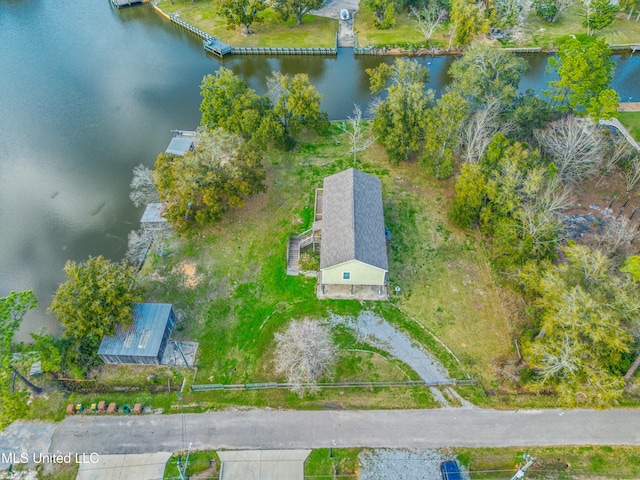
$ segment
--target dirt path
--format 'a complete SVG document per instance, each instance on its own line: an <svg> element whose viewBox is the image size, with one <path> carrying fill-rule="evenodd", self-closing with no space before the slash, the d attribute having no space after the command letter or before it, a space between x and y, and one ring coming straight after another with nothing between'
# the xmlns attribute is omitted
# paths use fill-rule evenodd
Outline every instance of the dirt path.
<svg viewBox="0 0 640 480"><path fill-rule="evenodd" d="M620 102L618 111L623 112L636 112L640 111L640 102Z"/></svg>

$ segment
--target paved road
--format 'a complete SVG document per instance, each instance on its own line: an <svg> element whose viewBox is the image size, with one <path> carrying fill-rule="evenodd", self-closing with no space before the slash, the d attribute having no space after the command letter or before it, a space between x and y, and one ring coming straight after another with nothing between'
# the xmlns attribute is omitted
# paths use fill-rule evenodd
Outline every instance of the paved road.
<svg viewBox="0 0 640 480"><path fill-rule="evenodd" d="M197 449L295 449L329 447L405 447L422 448L456 446L513 446L595 444L606 445L640 445L640 410L624 409L602 411L582 410L563 411L556 410L501 411L478 409L438 409L434 410L374 411L288 411L258 410L242 412L221 412L184 415L185 441ZM53 436L50 448L51 452L148 453L183 449L183 424L181 415L109 416L78 415L61 421Z"/></svg>

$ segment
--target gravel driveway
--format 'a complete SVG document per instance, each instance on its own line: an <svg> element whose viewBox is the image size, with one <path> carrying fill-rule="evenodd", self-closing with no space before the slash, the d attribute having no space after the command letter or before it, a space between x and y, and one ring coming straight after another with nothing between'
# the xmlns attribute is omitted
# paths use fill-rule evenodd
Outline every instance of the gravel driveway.
<svg viewBox="0 0 640 480"><path fill-rule="evenodd" d="M336 315L331 315L331 323L343 325L355 331L359 340L363 342L386 351L409 366L426 382L437 382L449 380L449 375L444 367L420 346L416 344L403 332L391 325L382 318L369 311L363 311L356 317L344 317Z"/></svg>

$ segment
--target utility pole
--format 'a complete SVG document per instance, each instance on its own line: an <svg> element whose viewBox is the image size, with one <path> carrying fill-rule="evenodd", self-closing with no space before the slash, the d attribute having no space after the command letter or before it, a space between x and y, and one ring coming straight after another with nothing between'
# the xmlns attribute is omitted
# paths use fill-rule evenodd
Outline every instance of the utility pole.
<svg viewBox="0 0 640 480"><path fill-rule="evenodd" d="M177 465L178 470L181 480L187 480L186 472L188 465L190 451L192 447L192 443L190 443L188 449L187 454L184 465L181 465L181 458L179 455Z"/></svg>
<svg viewBox="0 0 640 480"><path fill-rule="evenodd" d="M530 455L526 454L525 453L524 458L526 461L525 465L519 468L515 475L510 479L512 480L516 480L524 478L526 472L529 467L531 467L536 460L536 458Z"/></svg>

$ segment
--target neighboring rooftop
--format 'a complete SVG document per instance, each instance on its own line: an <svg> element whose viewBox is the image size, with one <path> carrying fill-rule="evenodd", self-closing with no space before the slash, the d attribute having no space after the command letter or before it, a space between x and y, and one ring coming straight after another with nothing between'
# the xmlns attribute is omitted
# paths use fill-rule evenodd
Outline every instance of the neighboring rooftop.
<svg viewBox="0 0 640 480"><path fill-rule="evenodd" d="M143 303L135 303L133 310L133 323L126 329L119 328L113 336L107 336L103 338L98 353L101 359L106 363L160 364L163 354L175 323L175 316L171 304Z"/></svg>
<svg viewBox="0 0 640 480"><path fill-rule="evenodd" d="M194 148L194 141L190 138L184 137L180 137L176 136L171 139L170 143L165 152L166 153L181 156L185 155L189 150Z"/></svg>
<svg viewBox="0 0 640 480"><path fill-rule="evenodd" d="M379 268L388 271L388 263L380 179L376 177L352 168L345 171L335 174L324 179L322 215L321 269L340 264L354 259Z"/></svg>
<svg viewBox="0 0 640 480"><path fill-rule="evenodd" d="M163 215L167 207L167 203L160 202L158 203L151 203L147 204L145 210L141 219L141 224L145 224L164 223L168 222Z"/></svg>

